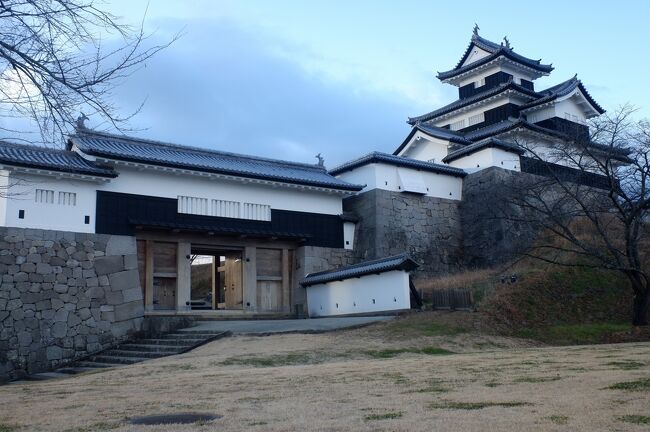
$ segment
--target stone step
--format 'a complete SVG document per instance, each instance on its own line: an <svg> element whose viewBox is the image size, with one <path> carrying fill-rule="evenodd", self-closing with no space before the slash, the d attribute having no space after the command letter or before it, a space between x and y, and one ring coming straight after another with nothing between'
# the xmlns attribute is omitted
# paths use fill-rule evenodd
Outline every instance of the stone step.
<svg viewBox="0 0 650 432"><path fill-rule="evenodd" d="M81 361L76 363L77 366L81 368L86 368L95 370L99 368L106 368L115 367L116 365L117 364L92 361L87 360L89 361Z"/></svg>
<svg viewBox="0 0 650 432"><path fill-rule="evenodd" d="M201 340L210 339L214 337L218 336L218 334L204 334L192 333L188 334L178 333L172 333L170 334L165 334L160 336L160 338L167 339L179 339L186 340L184 339Z"/></svg>
<svg viewBox="0 0 650 432"><path fill-rule="evenodd" d="M120 356L104 355L103 353L98 355L92 356L88 359L93 362L105 363L115 365L122 365L138 363L149 359L145 357L128 357Z"/></svg>
<svg viewBox="0 0 650 432"><path fill-rule="evenodd" d="M193 330L192 328L188 328L186 329L179 329L174 332L176 334L189 334L210 335L219 335L224 333L224 331L220 330L206 330L208 329L200 330Z"/></svg>
<svg viewBox="0 0 650 432"><path fill-rule="evenodd" d="M124 350L119 348L106 351L101 353L102 356L118 357L129 358L157 358L166 356L174 354L169 352L151 351L142 351Z"/></svg>
<svg viewBox="0 0 650 432"><path fill-rule="evenodd" d="M75 375L77 374L95 370L98 368L94 367L86 367L76 366L74 367L68 367L57 369L56 372L68 375Z"/></svg>
<svg viewBox="0 0 650 432"><path fill-rule="evenodd" d="M162 352L169 353L169 356L179 352L184 349L184 345L170 345L152 344L132 343L119 345L116 349L130 351L158 352Z"/></svg>
<svg viewBox="0 0 650 432"><path fill-rule="evenodd" d="M133 341L140 344L149 345L178 345L188 347L190 347L203 342L205 339L141 339L143 340Z"/></svg>

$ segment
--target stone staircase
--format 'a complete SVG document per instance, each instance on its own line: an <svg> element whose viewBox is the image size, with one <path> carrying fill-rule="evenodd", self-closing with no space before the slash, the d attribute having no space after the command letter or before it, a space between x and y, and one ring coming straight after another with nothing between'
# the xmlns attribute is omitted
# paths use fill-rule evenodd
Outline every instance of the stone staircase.
<svg viewBox="0 0 650 432"><path fill-rule="evenodd" d="M107 350L102 351L69 366L63 367L51 372L38 373L29 376L28 380L41 380L57 378L103 368L123 366L162 357L184 353L211 341L229 336L231 332L227 331L205 330L195 330L191 327L161 335L155 338L138 339L129 341Z"/></svg>

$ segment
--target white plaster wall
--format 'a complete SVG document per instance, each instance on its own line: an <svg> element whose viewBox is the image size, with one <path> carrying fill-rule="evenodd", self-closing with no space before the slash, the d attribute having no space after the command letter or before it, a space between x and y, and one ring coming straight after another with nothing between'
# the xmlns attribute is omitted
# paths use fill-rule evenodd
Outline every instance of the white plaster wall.
<svg viewBox="0 0 650 432"><path fill-rule="evenodd" d="M461 168L468 172L475 172L494 166L510 170L520 171L520 160L518 155L513 153L507 152L501 149L495 148L486 148L479 151L453 161L449 165L453 167Z"/></svg>
<svg viewBox="0 0 650 432"><path fill-rule="evenodd" d="M250 183L246 183L184 175L147 170L139 171L133 168L118 166L119 177L102 186L98 190L154 196L175 199L180 195L269 205L272 209L276 209L337 215L342 213L342 196L337 194L286 188Z"/></svg>
<svg viewBox="0 0 650 432"><path fill-rule="evenodd" d="M573 98L569 98L560 101L550 106L537 110L531 111L526 114L528 121L535 123L554 117L556 117L580 123L585 124L587 117L585 111L577 104Z"/></svg>
<svg viewBox="0 0 650 432"><path fill-rule="evenodd" d="M353 184L367 185L358 193L377 188L377 183L376 164L368 164L356 168L350 171L344 172L336 177Z"/></svg>
<svg viewBox="0 0 650 432"><path fill-rule="evenodd" d="M7 196L9 181L9 172L5 170L0 170L0 226L5 226L6 221L7 207Z"/></svg>
<svg viewBox="0 0 650 432"><path fill-rule="evenodd" d="M95 224L96 193L97 183L69 179L18 173L10 173L9 180L11 184L9 198L3 201L6 208L6 217L3 226L47 229L80 232L94 232ZM45 189L54 191L54 204L40 203L35 202L35 189ZM71 192L76 193L76 206L57 204L58 192ZM20 209L25 210L25 219L18 219ZM84 224L84 218L87 214L90 218L89 224Z"/></svg>
<svg viewBox="0 0 650 432"><path fill-rule="evenodd" d="M343 230L344 232L344 249L353 250L354 246L354 242L355 228L356 224L352 222L344 222Z"/></svg>
<svg viewBox="0 0 650 432"><path fill-rule="evenodd" d="M478 82L486 77L494 74L500 71L502 71L512 75L516 83L519 83L522 78L529 81L533 81L536 77L532 73L528 73L522 70L515 68L507 64L502 65L495 65L483 70L480 72L463 78L458 84L459 88L473 82Z"/></svg>
<svg viewBox="0 0 650 432"><path fill-rule="evenodd" d="M441 163L441 160L447 155L449 142L444 140L435 139L419 132L414 135L409 143L398 155L424 161L433 161L436 163Z"/></svg>
<svg viewBox="0 0 650 432"><path fill-rule="evenodd" d="M308 309L310 317L356 314L410 309L409 274L404 271L392 271L384 273L369 275L359 278L355 278L316 285L306 288Z"/></svg>
<svg viewBox="0 0 650 432"><path fill-rule="evenodd" d="M557 117L573 121L576 121L581 123L585 123L587 118L584 110L575 102L574 98L570 98L560 101L555 104L555 111ZM571 117L569 118L567 117L567 113Z"/></svg>
<svg viewBox="0 0 650 432"><path fill-rule="evenodd" d="M425 195L427 196L458 200L462 199L462 178L444 174L439 174L402 167L397 167L387 164L377 163L368 165L340 174L338 177L346 181L368 185L359 193L374 189L379 189L397 192L402 192L401 185L398 173L398 168L421 176L425 185L428 190Z"/></svg>
<svg viewBox="0 0 650 432"><path fill-rule="evenodd" d="M475 62L481 59L490 55L490 53L482 49L475 46L472 51L468 57L462 65L463 66L465 66Z"/></svg>

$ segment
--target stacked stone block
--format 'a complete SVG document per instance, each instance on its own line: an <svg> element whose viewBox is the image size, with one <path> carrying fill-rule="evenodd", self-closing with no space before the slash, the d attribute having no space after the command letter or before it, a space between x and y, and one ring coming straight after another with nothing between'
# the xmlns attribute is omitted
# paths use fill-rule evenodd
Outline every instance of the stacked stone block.
<svg viewBox="0 0 650 432"><path fill-rule="evenodd" d="M138 276L135 238L131 237L0 227L0 379L11 379L25 374L51 369L112 346L141 328L143 317L143 298Z"/></svg>
<svg viewBox="0 0 650 432"><path fill-rule="evenodd" d="M419 279L457 271L462 266L462 240L461 217L459 209L459 201L377 189L373 189L344 201L344 210L356 214L359 218L355 238L355 253L356 261L386 257L406 252L421 265L413 275Z"/></svg>

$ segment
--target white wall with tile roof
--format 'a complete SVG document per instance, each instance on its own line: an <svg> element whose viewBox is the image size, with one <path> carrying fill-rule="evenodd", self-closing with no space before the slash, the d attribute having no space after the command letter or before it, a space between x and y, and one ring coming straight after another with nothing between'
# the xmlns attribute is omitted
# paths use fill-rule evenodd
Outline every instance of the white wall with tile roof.
<svg viewBox="0 0 650 432"><path fill-rule="evenodd" d="M462 177L436 173L404 167L400 167L380 162L378 163L371 163L340 174L336 177L351 183L368 185L359 193L374 189L378 189L399 192L404 192L400 179L400 170L422 179L424 186L428 189L424 195L455 200L460 200L462 197Z"/></svg>
<svg viewBox="0 0 650 432"><path fill-rule="evenodd" d="M310 286L306 288L308 311L310 317L346 315L353 314L403 310L410 309L409 273L402 270L395 270L379 274L375 274Z"/></svg>

